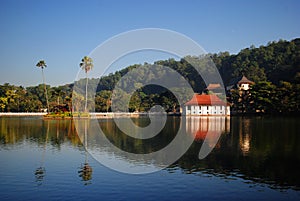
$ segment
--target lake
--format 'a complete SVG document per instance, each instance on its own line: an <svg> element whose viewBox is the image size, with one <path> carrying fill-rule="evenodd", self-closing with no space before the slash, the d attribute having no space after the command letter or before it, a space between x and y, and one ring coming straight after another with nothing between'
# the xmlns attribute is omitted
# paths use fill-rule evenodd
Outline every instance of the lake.
<svg viewBox="0 0 300 201"><path fill-rule="evenodd" d="M177 131L181 130L192 142L189 148L179 159L161 170L152 173L142 174L132 174L122 173L109 168L95 160L99 155L118 160L120 168L129 163L133 169L136 164L144 167L149 167L149 160L144 158L130 158L126 155L115 153L98 139L97 133L82 133L80 129L76 128L77 120L44 120L38 117L0 117L0 200L147 200L300 200L300 118L292 117L233 117L229 118L213 117L192 117L185 119L185 117L168 117L165 125L159 134L149 139L136 139L127 135L121 131L112 119L93 120L102 130L108 140L118 148L130 153L143 154L159 151L175 139ZM149 124L149 118L133 118L134 124L144 127ZM213 150L200 161L199 153L203 145ZM153 167L162 163L153 158L151 163ZM91 126L90 120L84 120L84 125Z"/></svg>

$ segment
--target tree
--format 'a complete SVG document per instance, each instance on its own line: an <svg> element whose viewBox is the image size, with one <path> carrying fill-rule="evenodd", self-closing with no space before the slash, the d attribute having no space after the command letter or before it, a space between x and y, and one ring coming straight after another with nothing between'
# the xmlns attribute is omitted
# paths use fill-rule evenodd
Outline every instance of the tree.
<svg viewBox="0 0 300 201"><path fill-rule="evenodd" d="M74 111L82 111L83 109L82 103L84 100L84 98L81 93L77 93L75 90L72 94L72 108L69 110Z"/></svg>
<svg viewBox="0 0 300 201"><path fill-rule="evenodd" d="M65 101L68 107L69 112L72 113L72 99L71 95L72 97L72 93L70 96L66 96L65 99Z"/></svg>
<svg viewBox="0 0 300 201"><path fill-rule="evenodd" d="M264 82L259 82L252 86L251 91L251 99L253 103L253 109L258 112L267 113L272 113L277 110L276 104L274 103L278 102L275 100L277 99L276 94L276 86L274 85L270 82L262 81Z"/></svg>
<svg viewBox="0 0 300 201"><path fill-rule="evenodd" d="M102 90L96 94L95 99L96 111L101 112L108 112L110 109L111 104L111 100L112 92L107 90Z"/></svg>
<svg viewBox="0 0 300 201"><path fill-rule="evenodd" d="M281 81L279 86L276 89L276 107L280 113L285 113L287 114L296 113L298 109L298 104L299 100L297 98L297 94L298 90L297 89L297 85L293 85L289 82L283 81Z"/></svg>
<svg viewBox="0 0 300 201"><path fill-rule="evenodd" d="M14 89L9 89L11 90L7 90L6 93L6 97L8 102L7 109L8 112L17 111L18 111L17 106L17 99L20 97L16 94L16 90Z"/></svg>
<svg viewBox="0 0 300 201"><path fill-rule="evenodd" d="M8 101L6 97L0 97L0 108L2 112L3 112L8 103Z"/></svg>
<svg viewBox="0 0 300 201"><path fill-rule="evenodd" d="M139 95L140 93L140 91L137 91L133 93L130 99L129 106L129 111L132 112L138 112L141 104L141 99Z"/></svg>
<svg viewBox="0 0 300 201"><path fill-rule="evenodd" d="M49 107L48 97L47 90L45 82L44 69L46 66L47 68L47 65L44 60L40 60L36 65L38 67L42 69L42 73L44 88L45 95L46 99L47 106L47 110L48 114L50 112Z"/></svg>
<svg viewBox="0 0 300 201"><path fill-rule="evenodd" d="M85 92L85 103L84 112L87 112L87 94L88 78L87 74L91 69L92 71L93 65L93 61L90 57L86 56L85 55L81 61L80 66L85 72L86 76Z"/></svg>
<svg viewBox="0 0 300 201"><path fill-rule="evenodd" d="M130 99L130 95L121 89L118 89L118 88L114 90L112 95L111 98L112 98L111 102L111 106L112 112L128 112L128 104Z"/></svg>
<svg viewBox="0 0 300 201"><path fill-rule="evenodd" d="M243 93L239 91L239 89L234 88L232 89L228 92L228 100L232 105L232 111L239 113L244 113L246 108L245 107L245 100L243 96Z"/></svg>

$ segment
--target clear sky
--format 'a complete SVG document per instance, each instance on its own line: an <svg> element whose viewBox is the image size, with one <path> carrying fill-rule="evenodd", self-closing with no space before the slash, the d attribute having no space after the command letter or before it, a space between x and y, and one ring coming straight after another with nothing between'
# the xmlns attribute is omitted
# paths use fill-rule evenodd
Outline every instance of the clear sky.
<svg viewBox="0 0 300 201"><path fill-rule="evenodd" d="M300 37L300 1L295 0L267 1L258 0L246 1L241 0L233 1L211 0L202 1L198 0L184 0L180 1L172 0L138 0L134 1L108 0L101 0L95 1L83 0L0 0L0 54L1 64L0 84L7 83L25 86L38 85L42 80L41 71L34 66L39 60L44 59L48 65L45 71L47 83L55 86L73 82L78 72L80 60L83 56L87 55L101 43L117 34L134 29L149 28L158 28L169 29L186 35L202 46L207 52L216 53L223 51L234 53L253 44L256 46L265 45L270 41L282 39L289 40ZM141 59L140 63L145 62Z"/></svg>

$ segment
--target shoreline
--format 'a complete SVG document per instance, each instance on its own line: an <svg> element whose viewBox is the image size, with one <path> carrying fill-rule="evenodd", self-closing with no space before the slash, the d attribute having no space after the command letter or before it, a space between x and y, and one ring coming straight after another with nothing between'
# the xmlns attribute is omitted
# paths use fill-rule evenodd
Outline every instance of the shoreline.
<svg viewBox="0 0 300 201"><path fill-rule="evenodd" d="M0 117L42 117L46 119L69 119L76 118L74 119L83 118L81 119L86 118L102 119L113 118L118 117L116 118L129 117L147 117L149 114L147 112L143 112L137 113L138 112L132 113L121 113L123 112L117 113L113 113L107 112L109 113L93 112L89 113L89 117L84 114L81 115L83 116L78 116L78 114L77 114L73 116L61 116L60 114L54 115L49 115L48 117L48 113L44 112L0 112ZM181 114L177 113L169 113L166 115L171 116L181 116ZM159 114L153 114L156 115L161 115Z"/></svg>
<svg viewBox="0 0 300 201"><path fill-rule="evenodd" d="M115 118L130 117L147 117L148 113L144 112L138 113L109 113L111 112L105 113L97 112L89 113L89 117L88 117L84 115L80 117L81 116L67 116L53 115L47 116L47 112L0 112L0 117L41 117L47 119L75 119L82 118L82 119L86 118L103 119ZM227 119L229 117L246 117L255 116L259 117L272 116L299 116L299 114L273 114L253 113L235 113L230 115L226 115ZM191 117L210 117L219 116L217 115L187 115L176 113L167 113L167 116L184 116L188 118ZM153 114L156 115L161 115L159 114Z"/></svg>
<svg viewBox="0 0 300 201"><path fill-rule="evenodd" d="M0 112L0 117L5 116L9 117L12 116L43 116L47 114L48 113L42 112Z"/></svg>

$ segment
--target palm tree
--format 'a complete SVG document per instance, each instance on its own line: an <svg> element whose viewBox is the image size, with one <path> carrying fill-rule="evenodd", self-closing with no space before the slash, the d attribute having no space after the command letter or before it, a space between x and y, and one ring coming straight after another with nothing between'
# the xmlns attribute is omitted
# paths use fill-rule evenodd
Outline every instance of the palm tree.
<svg viewBox="0 0 300 201"><path fill-rule="evenodd" d="M93 66L93 61L90 57L86 56L85 55L81 61L80 66L85 72L86 74L86 79L85 94L85 105L84 112L87 112L87 91L88 81L88 77L87 75L88 71L92 70Z"/></svg>
<svg viewBox="0 0 300 201"><path fill-rule="evenodd" d="M38 67L42 69L42 73L44 88L46 100L47 106L47 110L48 114L50 112L49 107L48 97L47 90L45 82L44 69L46 66L47 68L47 65L44 60L40 60L36 65Z"/></svg>

